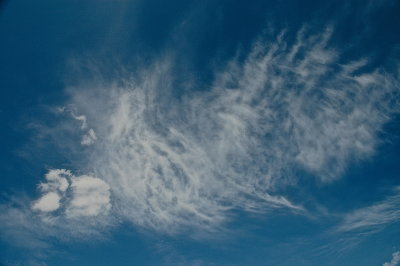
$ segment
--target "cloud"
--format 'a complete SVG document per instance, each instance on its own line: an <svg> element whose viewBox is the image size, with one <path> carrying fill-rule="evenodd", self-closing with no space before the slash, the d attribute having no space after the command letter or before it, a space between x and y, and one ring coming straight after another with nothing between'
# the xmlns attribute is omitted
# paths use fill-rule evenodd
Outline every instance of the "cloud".
<svg viewBox="0 0 400 266"><path fill-rule="evenodd" d="M58 191L65 192L69 186L69 182L68 182L67 178L70 178L72 175L70 171L69 170L61 169L51 169L45 176L45 178L47 182L45 183L41 183L40 182L39 187L42 192L53 191L60 190Z"/></svg>
<svg viewBox="0 0 400 266"><path fill-rule="evenodd" d="M83 135L82 137L81 144L84 145L88 146L93 144L97 139L96 135L93 129L89 129L87 133L88 134Z"/></svg>
<svg viewBox="0 0 400 266"><path fill-rule="evenodd" d="M70 171L63 169L51 169L45 176L46 182L39 183L38 187L43 194L38 200L34 202L32 206L32 210L44 212L51 212L56 210L60 207L60 203L61 197L58 193L64 193L68 189L69 185L67 178L70 178L72 175Z"/></svg>
<svg viewBox="0 0 400 266"><path fill-rule="evenodd" d="M111 209L110 188L106 182L98 178L86 175L74 176L69 170L63 169L51 169L45 176L47 182L39 184L39 188L41 192L45 192L32 206L32 210L44 212L53 212L61 207L61 212L54 215L66 219L94 216L97 216L101 214L105 214ZM61 206L60 201L62 200L63 205Z"/></svg>
<svg viewBox="0 0 400 266"><path fill-rule="evenodd" d="M349 214L345 216L343 222L338 228L339 231L349 231L360 230L371 231L378 230L389 224L395 223L400 221L400 187L397 187L394 192L394 195L389 196L384 200L373 205L366 207L358 209Z"/></svg>
<svg viewBox="0 0 400 266"><path fill-rule="evenodd" d="M88 125L86 116L84 115L77 115L75 109L73 105L69 105L66 107L57 108L59 112L67 112L76 120L80 121L81 123L80 130L86 132L82 135L81 140L81 145L85 146L89 146L93 144L97 139L97 137L95 132L92 127L88 129Z"/></svg>
<svg viewBox="0 0 400 266"><path fill-rule="evenodd" d="M399 251L392 253L392 259L390 262L386 262L382 265L385 266L395 266L400 264L400 251Z"/></svg>
<svg viewBox="0 0 400 266"><path fill-rule="evenodd" d="M38 210L44 212L49 212L57 210L60 206L60 197L57 193L53 192L49 192L49 193L44 194L41 198L34 203L32 207L33 210Z"/></svg>
<svg viewBox="0 0 400 266"><path fill-rule="evenodd" d="M110 200L110 195L109 186L103 181L97 178L89 176L81 176L79 177L73 177L71 186L73 195L69 205L66 210L67 217L91 216L95 216L108 211L111 207Z"/></svg>
<svg viewBox="0 0 400 266"><path fill-rule="evenodd" d="M369 62L364 57L357 61L344 62L339 51L328 47L333 29L329 28L320 34L311 34L305 27L297 35L296 40L291 42L283 32L273 43L259 38L245 59L234 58L215 72L215 80L209 88L201 90L193 83L187 85L180 99L173 96L174 85L183 73L174 72L173 60L169 57L126 77L107 82L100 78L91 84L85 80L82 86L70 88L71 102L90 121L99 137L92 147L92 153L85 167L107 182L116 201L115 215L136 225L171 234L191 227L203 231L214 230L230 220L235 209L264 213L280 207L297 212L302 210L301 203L293 203L281 189L296 183L295 171L306 171L322 182L331 182L340 177L351 162L367 158L372 155L380 141L377 136L383 126L398 109L393 103L399 92L398 79L381 69L366 70Z"/></svg>
<svg viewBox="0 0 400 266"><path fill-rule="evenodd" d="M73 118L81 122L81 129L84 130L87 128L87 120L85 116L83 115L77 115L72 111L71 110L71 114Z"/></svg>
<svg viewBox="0 0 400 266"><path fill-rule="evenodd" d="M40 259L52 252L53 243L48 241L49 238L57 239L66 242L80 240L102 240L110 229L114 226L116 219L108 213L112 207L110 189L107 183L93 176L85 175L76 176L70 170L62 169L50 169L45 176L46 181L39 184L38 189L41 194L36 201L22 195L11 197L7 203L0 204L0 235L2 240L32 252L29 256Z"/></svg>
<svg viewBox="0 0 400 266"><path fill-rule="evenodd" d="M16 201L13 200L7 204L0 204L0 236L2 241L18 247L23 248L24 254L22 255L31 259L36 258L42 262L50 255L55 252L54 248L55 242L48 239L56 239L63 242L90 241L101 241L107 238L109 230L113 228L115 221L113 217L102 214L95 216L84 216L66 217L61 200L60 208L52 212L44 212L40 210L33 210L28 198L21 197Z"/></svg>
<svg viewBox="0 0 400 266"><path fill-rule="evenodd" d="M296 40L292 41L282 32L274 41L258 40L244 59L234 58L214 72L215 78L210 87L205 89L194 83L186 83L179 98L174 96L175 84L186 74L174 72L174 60L168 57L127 76L106 81L100 77L93 82L83 81L81 85L67 89L71 96L69 104L73 118L81 122L80 130L75 134L83 137L76 147L68 147L81 152L72 167L80 173L91 173L77 176L67 169L52 169L45 175L46 181L38 185L41 194L39 199L30 203L30 208L7 208L0 218L6 220L18 216L33 220L31 227L25 223L7 224L7 230L14 232L14 227L23 227L29 235L58 236L65 237L64 232L74 229L73 237L92 236L110 227L114 219L131 223L135 226L167 234L191 232L195 235L224 230L226 224L234 218L238 210L265 215L279 208L294 213L306 213L301 202L293 202L285 190L296 184L299 172L305 171L320 182L331 182L340 177L351 162L370 157L379 143L378 133L399 107L394 102L399 92L398 79L381 69L366 71L369 61L363 58L358 61L344 62L340 56L340 52L328 46L333 29L329 28L320 34L312 34L305 28L298 32ZM348 230L377 222L377 218L361 220L366 211L346 218L341 230ZM379 218L397 216L393 205L378 205L373 209Z"/></svg>

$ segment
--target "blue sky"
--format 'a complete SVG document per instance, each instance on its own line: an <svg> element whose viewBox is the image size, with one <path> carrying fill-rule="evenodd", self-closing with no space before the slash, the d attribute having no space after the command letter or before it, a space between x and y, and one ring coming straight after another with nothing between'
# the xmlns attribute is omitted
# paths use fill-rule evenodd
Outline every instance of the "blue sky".
<svg viewBox="0 0 400 266"><path fill-rule="evenodd" d="M400 264L400 188L399 169L400 133L399 122L400 64L400 2L393 0L344 1L256 1L64 0L8 0L0 6L0 86L2 93L0 108L1 128L0 265L378 265L391 266Z"/></svg>

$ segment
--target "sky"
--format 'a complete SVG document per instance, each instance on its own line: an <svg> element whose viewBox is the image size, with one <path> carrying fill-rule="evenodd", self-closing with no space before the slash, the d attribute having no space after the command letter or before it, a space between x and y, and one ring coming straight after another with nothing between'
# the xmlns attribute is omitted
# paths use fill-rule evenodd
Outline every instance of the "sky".
<svg viewBox="0 0 400 266"><path fill-rule="evenodd" d="M265 0L168 1L154 0L9 0L0 2L0 176L0 265L344 265L400 265L400 28L400 2L396 0L329 0L325 1Z"/></svg>

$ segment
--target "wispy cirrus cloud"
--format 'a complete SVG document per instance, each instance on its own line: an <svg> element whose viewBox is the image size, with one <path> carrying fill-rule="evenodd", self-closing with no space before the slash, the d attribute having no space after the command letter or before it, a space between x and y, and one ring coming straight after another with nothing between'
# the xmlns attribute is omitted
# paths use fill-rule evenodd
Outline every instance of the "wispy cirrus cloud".
<svg viewBox="0 0 400 266"><path fill-rule="evenodd" d="M217 227L230 219L232 210L241 209L248 211L262 212L282 207L296 211L301 210L300 204L293 203L284 195L279 195L276 189L290 184L297 177L292 174L292 169L301 168L324 182L338 179L351 162L372 156L379 141L377 134L398 108L392 101L398 96L399 84L396 75L389 75L380 69L365 71L368 62L365 58L347 63L340 59L340 52L328 46L333 29L329 28L320 34L311 34L305 27L298 32L295 42L286 41L285 33L280 34L273 43L259 39L253 46L252 50L244 60L234 59L215 73L215 80L207 90L198 91L195 84L189 84L185 94L179 100L172 95L174 83L180 74L173 71L173 59L167 58L127 78L121 78L109 83L79 86L70 89L73 104L92 121L98 136L88 167L109 184L119 206L117 215L137 225L163 232L175 232L187 227L191 228L210 229Z"/></svg>
<svg viewBox="0 0 400 266"><path fill-rule="evenodd" d="M345 217L342 223L338 228L338 230L343 232L360 230L365 231L374 231L379 230L390 224L395 223L400 221L400 187L396 187L394 191L393 195L388 196L382 201L366 207L355 210L347 215Z"/></svg>
<svg viewBox="0 0 400 266"><path fill-rule="evenodd" d="M23 211L10 208L6 213L36 217L36 228L45 223L52 225L42 231L53 234L80 222L83 233L94 232L111 224L110 217L129 222L136 226L167 234L173 234L191 230L195 232L211 232L222 229L225 224L233 219L235 210L243 210L248 212L267 213L279 208L298 213L304 211L301 202L293 202L283 189L296 183L295 170L301 169L312 174L320 182L330 182L340 177L351 162L372 156L379 141L377 134L398 108L394 100L398 98L399 88L397 72L392 75L381 69L367 70L368 60L364 58L351 62L342 62L339 51L329 47L329 43L333 29L329 28L319 34L312 34L305 27L297 33L296 41L289 41L283 32L274 41L258 40L244 60L235 58L215 72L215 81L205 90L199 90L196 84L189 84L179 99L173 95L174 84L182 74L174 71L172 58L163 59L135 73L106 82L100 78L93 82L83 81L81 85L68 89L71 96L70 105L79 110L70 114L81 123L78 135L87 134L78 145L90 145L78 166L80 172L93 174L75 176L68 170L52 170L46 176L46 182L38 186L43 195ZM7 214L2 214L2 220L6 220Z"/></svg>
<svg viewBox="0 0 400 266"><path fill-rule="evenodd" d="M64 107L58 108L58 111L62 113L65 112L69 113L72 117L74 119L80 122L81 124L80 128L83 133L82 137L81 138L81 145L85 146L89 146L93 144L97 139L96 133L93 129L88 127L87 119L85 115L78 115L76 114L76 110L74 110L73 106L69 105Z"/></svg>

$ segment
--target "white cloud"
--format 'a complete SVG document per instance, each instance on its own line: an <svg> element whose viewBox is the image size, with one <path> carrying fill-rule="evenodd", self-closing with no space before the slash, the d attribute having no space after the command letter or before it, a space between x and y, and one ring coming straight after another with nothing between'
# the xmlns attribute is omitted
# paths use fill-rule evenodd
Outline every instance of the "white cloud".
<svg viewBox="0 0 400 266"><path fill-rule="evenodd" d="M70 110L70 112L73 118L81 122L81 129L84 130L87 128L87 120L86 116L82 115L76 115L74 111L72 110Z"/></svg>
<svg viewBox="0 0 400 266"><path fill-rule="evenodd" d="M87 146L92 145L97 139L95 132L92 128L88 130L87 134L83 135L82 137L81 144Z"/></svg>
<svg viewBox="0 0 400 266"><path fill-rule="evenodd" d="M53 192L51 192L44 194L42 197L33 204L32 209L44 212L51 212L57 210L60 206L60 197L57 193Z"/></svg>
<svg viewBox="0 0 400 266"><path fill-rule="evenodd" d="M39 187L43 192L50 191L54 191L58 190L62 192L65 192L69 186L69 182L68 182L67 178L70 178L72 175L70 171L69 170L61 169L51 169L45 176L47 182L45 183L41 183L40 182Z"/></svg>
<svg viewBox="0 0 400 266"><path fill-rule="evenodd" d="M385 266L396 266L400 264L400 251L399 251L392 253L392 259L390 262L386 262L382 265Z"/></svg>
<svg viewBox="0 0 400 266"><path fill-rule="evenodd" d="M104 216L100 217L96 216L75 217L74 219L67 218L64 211L63 200L61 199L59 208L54 212L48 212L41 210L36 210L32 211L32 203L27 204L28 198L20 197L10 199L9 204L0 204L0 234L2 241L6 241L21 247L28 248L27 252L31 251L33 257L47 257L52 251L52 242L47 240L50 238L68 242L71 241L90 239L90 241L104 239L104 236L114 223L113 217L109 216Z"/></svg>
<svg viewBox="0 0 400 266"><path fill-rule="evenodd" d="M111 190L118 203L115 214L140 226L164 232L171 233L187 228L216 229L231 217L231 210L238 209L255 212L264 212L277 208L286 208L296 211L302 209L275 190L289 184L296 177L291 174L293 168L301 168L311 173L323 181L331 181L340 177L350 162L371 156L379 142L377 134L395 110L390 103L398 92L398 80L378 69L368 72L363 70L368 60L345 63L341 60L339 52L328 47L332 28L319 35L310 35L304 28L299 34L295 43L286 43L284 33L273 43L258 41L244 61L234 60L215 74L216 78L209 90L197 91L196 84L191 84L180 100L172 97L173 82L180 73L172 73L171 60L159 62L128 79L121 79L109 84L95 84L91 87L84 86L70 89L74 106L92 122L97 133L103 137L92 146L94 151L87 166L110 185Z"/></svg>
<svg viewBox="0 0 400 266"><path fill-rule="evenodd" d="M61 112L69 112L74 119L80 121L81 125L80 129L85 132L82 136L81 141L81 145L85 146L89 146L93 144L97 139L97 137L93 128L88 129L88 125L87 118L85 115L77 115L76 112L74 105L70 105L67 107L62 107L57 109Z"/></svg>
<svg viewBox="0 0 400 266"><path fill-rule="evenodd" d="M110 195L109 186L105 182L100 179L89 176L85 176L73 177L71 186L72 190L72 199L69 204L66 210L67 217L94 216L107 212L111 208L110 199Z"/></svg>
<svg viewBox="0 0 400 266"><path fill-rule="evenodd" d="M395 189L395 194L387 197L386 199L373 205L358 209L349 214L345 216L343 222L338 228L339 231L367 230L373 230L382 228L387 225L393 223L400 221L400 187Z"/></svg>
<svg viewBox="0 0 400 266"><path fill-rule="evenodd" d="M95 216L107 213L111 207L110 196L110 187L101 179L87 175L75 176L69 170L63 169L51 169L45 176L47 182L39 185L40 190L44 193L32 206L32 210L44 212L51 212L59 209L62 211L53 217L62 217L68 219ZM52 218L49 216L43 218L47 219ZM59 203L62 199L63 204Z"/></svg>
<svg viewBox="0 0 400 266"><path fill-rule="evenodd" d="M235 210L265 214L279 207L294 212L302 212L301 203L292 202L282 190L296 182L293 169L307 171L323 182L337 180L351 162L371 156L379 142L377 135L398 106L390 105L398 93L399 82L380 68L367 73L363 70L368 60L345 63L340 59L340 53L328 47L331 29L319 35L311 35L303 28L294 43L286 43L284 33L274 42L257 41L245 60L234 59L215 73L215 80L207 90L198 90L197 84L189 84L179 100L173 96L173 83L180 78L180 73L174 73L171 59L156 63L128 78L117 78L111 83L83 82L81 87L69 88L72 97L71 103L81 115L71 114L82 123L78 135L84 134L79 145L90 145L74 167L80 172L90 172L94 174L76 176L66 169L49 170L45 182L38 186L43 194L30 208L44 212L37 219L53 228L41 230L48 235L56 235L58 230L69 230L76 227L77 235L82 231L87 235L107 226L112 217L148 229L170 234L193 229L197 232L223 230L225 223L234 217ZM383 218L393 221L397 214L393 204L388 206L383 203L372 208L378 218L363 219L367 211L347 217L340 230L345 231L376 223ZM36 227L42 228L38 221Z"/></svg>
<svg viewBox="0 0 400 266"><path fill-rule="evenodd" d="M41 192L44 193L32 206L32 210L44 212L51 212L59 209L61 197L59 193L63 193L68 189L69 185L67 178L70 178L72 175L69 170L61 169L51 169L45 176L46 182L41 182L38 186Z"/></svg>

